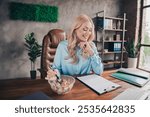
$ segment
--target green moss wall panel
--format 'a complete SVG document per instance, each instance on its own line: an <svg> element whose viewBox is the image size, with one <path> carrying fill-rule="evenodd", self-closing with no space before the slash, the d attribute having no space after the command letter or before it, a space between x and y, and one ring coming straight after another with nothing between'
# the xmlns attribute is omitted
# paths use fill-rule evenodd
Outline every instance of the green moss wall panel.
<svg viewBox="0 0 150 117"><path fill-rule="evenodd" d="M20 3L12 2L10 3L9 4L9 11L10 11L9 13L10 19L17 20L23 20L32 21L47 22L57 22L58 20L58 7L54 6L42 5L30 4Z"/></svg>

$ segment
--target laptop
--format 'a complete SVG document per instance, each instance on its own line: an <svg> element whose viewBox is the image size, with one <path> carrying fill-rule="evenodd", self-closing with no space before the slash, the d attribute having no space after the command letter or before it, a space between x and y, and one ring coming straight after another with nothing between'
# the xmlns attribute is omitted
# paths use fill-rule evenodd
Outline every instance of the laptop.
<svg viewBox="0 0 150 117"><path fill-rule="evenodd" d="M127 89L123 92L114 98L113 100L150 100L150 91L146 91L142 89L134 88L129 88Z"/></svg>

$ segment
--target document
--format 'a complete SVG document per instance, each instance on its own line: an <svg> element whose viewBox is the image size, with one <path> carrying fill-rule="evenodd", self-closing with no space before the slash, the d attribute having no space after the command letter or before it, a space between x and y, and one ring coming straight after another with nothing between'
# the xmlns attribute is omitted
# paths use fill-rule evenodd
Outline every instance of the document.
<svg viewBox="0 0 150 117"><path fill-rule="evenodd" d="M118 88L121 87L120 85L112 82L98 75L94 74L90 75L89 75L78 77L76 78L79 80L87 86L94 91L99 94L103 94L104 93L109 92Z"/></svg>

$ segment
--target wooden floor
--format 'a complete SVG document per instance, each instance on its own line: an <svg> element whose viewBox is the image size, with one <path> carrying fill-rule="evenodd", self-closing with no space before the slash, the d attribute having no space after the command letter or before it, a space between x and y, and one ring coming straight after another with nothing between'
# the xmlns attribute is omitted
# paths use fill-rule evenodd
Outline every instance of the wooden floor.
<svg viewBox="0 0 150 117"><path fill-rule="evenodd" d="M102 76L107 79L113 82L121 85L121 88L119 88L113 91L100 95L99 95L80 82L81 81L76 80L75 84L73 88L68 94L62 95L58 95L51 91L50 86L46 80L42 79L41 79L32 80L28 78L24 78L5 80L0 80L0 99L2 100L18 99L22 97L33 93L38 91L42 91L43 92L50 97L54 99L63 100L110 100L122 92L126 89L130 87L135 87L135 86L125 82L111 77L110 74L116 71L113 70L108 70L110 71L105 71Z"/></svg>

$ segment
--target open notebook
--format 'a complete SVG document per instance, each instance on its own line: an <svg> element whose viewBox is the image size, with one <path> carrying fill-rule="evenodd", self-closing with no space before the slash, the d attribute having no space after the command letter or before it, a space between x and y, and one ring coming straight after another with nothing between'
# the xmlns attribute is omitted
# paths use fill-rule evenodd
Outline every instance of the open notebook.
<svg viewBox="0 0 150 117"><path fill-rule="evenodd" d="M145 85L150 79L150 74L147 72L142 71L142 70L130 68L124 69L126 68L122 68L120 69L115 73L111 74L111 76L118 79L123 80L127 82L135 85L141 87Z"/></svg>
<svg viewBox="0 0 150 117"><path fill-rule="evenodd" d="M102 77L95 74L91 74L93 75L89 75L78 77L76 78L79 80L87 86L94 91L99 94L102 94L116 89L120 87L121 87L121 86L106 79Z"/></svg>

